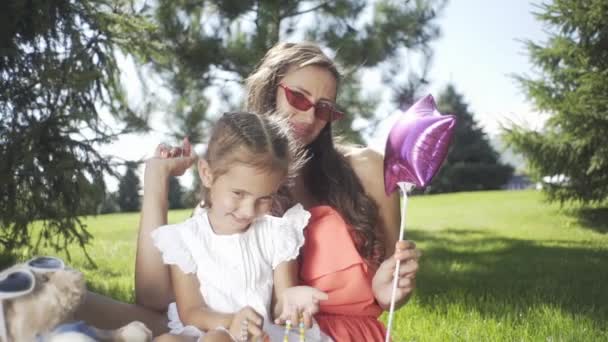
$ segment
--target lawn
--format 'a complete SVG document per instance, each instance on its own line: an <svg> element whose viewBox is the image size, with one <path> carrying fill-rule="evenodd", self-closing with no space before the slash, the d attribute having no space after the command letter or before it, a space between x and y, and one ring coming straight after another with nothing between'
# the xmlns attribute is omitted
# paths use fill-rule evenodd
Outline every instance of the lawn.
<svg viewBox="0 0 608 342"><path fill-rule="evenodd" d="M415 241L423 251L416 292L409 304L397 312L394 325L394 341L608 341L608 209L577 211L572 209L560 210L559 206L546 204L539 193L532 191L509 192L482 192L416 197L409 203L407 237ZM77 247L71 250L71 264L84 272L92 289L126 301L133 301L133 276L136 232L139 214L117 214L90 218L86 221L95 237L88 251L99 267L92 268ZM175 222L189 216L190 210L170 212L170 221Z"/></svg>

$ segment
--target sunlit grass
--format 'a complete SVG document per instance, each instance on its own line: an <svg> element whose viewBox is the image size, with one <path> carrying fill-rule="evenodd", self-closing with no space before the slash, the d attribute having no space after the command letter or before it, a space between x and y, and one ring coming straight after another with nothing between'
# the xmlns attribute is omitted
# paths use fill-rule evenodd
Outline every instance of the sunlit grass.
<svg viewBox="0 0 608 342"><path fill-rule="evenodd" d="M424 253L418 275L417 290L409 303L396 313L393 336L395 341L608 341L608 215L606 209L588 210L573 216L573 210L560 210L558 206L544 203L540 194L532 191L518 192L483 192L417 197L410 199L407 218L407 238L415 240ZM91 289L125 301L132 301L135 246L139 214L133 213L98 216L85 220L95 238L88 250L98 267L93 269L77 246L71 249L72 265L85 273ZM177 222L189 216L190 210L170 212L170 222ZM51 251L40 252L56 254Z"/></svg>
<svg viewBox="0 0 608 342"><path fill-rule="evenodd" d="M75 245L70 247L67 252L57 253L49 249L42 248L37 254L56 255L68 260L68 252L70 257L69 265L85 273L89 289L123 301L134 302L134 286L135 246L139 221L139 213L124 213L89 217L84 220L90 233L95 237L92 242L87 248L87 252L96 265L90 263L79 246ZM190 216L192 210L176 210L169 213L169 223L178 222ZM19 252L17 258L26 259L32 252L25 249Z"/></svg>

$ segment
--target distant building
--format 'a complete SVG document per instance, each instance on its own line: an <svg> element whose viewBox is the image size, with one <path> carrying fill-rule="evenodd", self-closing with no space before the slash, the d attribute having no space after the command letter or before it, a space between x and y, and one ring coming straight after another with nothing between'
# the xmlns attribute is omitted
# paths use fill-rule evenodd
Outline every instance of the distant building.
<svg viewBox="0 0 608 342"><path fill-rule="evenodd" d="M536 186L537 191L538 190L542 190L545 185L548 184L555 186L560 186L567 185L569 182L569 177L566 176L562 174L558 174L560 175L546 176L542 178L542 182L538 182Z"/></svg>
<svg viewBox="0 0 608 342"><path fill-rule="evenodd" d="M513 175L506 185L505 184L503 188L507 190L520 190L531 189L536 188L536 187L535 183L531 181L529 177L525 175L519 175L515 174L517 175Z"/></svg>

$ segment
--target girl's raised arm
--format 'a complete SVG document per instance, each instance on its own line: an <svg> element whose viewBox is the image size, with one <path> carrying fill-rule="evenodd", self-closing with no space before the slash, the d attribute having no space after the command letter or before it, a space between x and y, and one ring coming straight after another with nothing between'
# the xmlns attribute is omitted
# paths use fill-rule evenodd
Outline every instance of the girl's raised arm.
<svg viewBox="0 0 608 342"><path fill-rule="evenodd" d="M167 223L169 177L182 175L194 162L196 158L193 155L190 143L185 139L182 148L171 148L162 144L158 146L153 157L146 161L144 177L144 190L137 247L135 274L135 297L136 303L153 310L164 311L173 298L169 269L162 261L160 252L154 246L150 234L154 229Z"/></svg>

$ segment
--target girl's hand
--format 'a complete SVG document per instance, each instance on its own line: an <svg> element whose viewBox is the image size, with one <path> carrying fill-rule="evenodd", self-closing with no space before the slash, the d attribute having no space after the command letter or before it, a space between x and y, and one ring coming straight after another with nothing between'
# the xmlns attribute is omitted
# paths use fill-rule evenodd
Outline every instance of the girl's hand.
<svg viewBox="0 0 608 342"><path fill-rule="evenodd" d="M261 339L266 339L266 334L262 331L263 323L263 317L256 312L253 308L246 306L240 310L234 315L231 323L229 329L230 334L239 341L249 341L252 336L254 340Z"/></svg>
<svg viewBox="0 0 608 342"><path fill-rule="evenodd" d="M403 240L396 243L395 254L384 261L379 267L372 281L372 287L374 295L380 306L385 310L390 308L390 304L392 292L393 277L397 261L401 261L398 274L399 279L397 285L395 299L395 303L397 308L405 303L415 288L416 284L415 280L418 269L418 260L421 254L412 241Z"/></svg>
<svg viewBox="0 0 608 342"><path fill-rule="evenodd" d="M281 314L275 321L276 324L283 324L288 320L292 321L293 326L297 327L300 321L300 317L302 316L305 327L308 328L312 327L312 316L318 312L319 312L319 301L328 299L328 295L324 292L312 287L306 286L293 286L283 291L282 298L283 304Z"/></svg>
<svg viewBox="0 0 608 342"><path fill-rule="evenodd" d="M146 161L146 173L151 172L160 172L166 176L181 176L195 162L196 158L193 153L191 145L187 137L183 139L182 146L171 146L164 144L159 144L156 149L153 157Z"/></svg>

